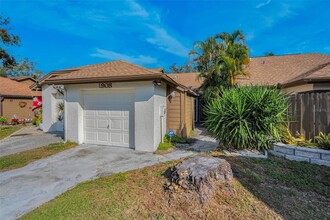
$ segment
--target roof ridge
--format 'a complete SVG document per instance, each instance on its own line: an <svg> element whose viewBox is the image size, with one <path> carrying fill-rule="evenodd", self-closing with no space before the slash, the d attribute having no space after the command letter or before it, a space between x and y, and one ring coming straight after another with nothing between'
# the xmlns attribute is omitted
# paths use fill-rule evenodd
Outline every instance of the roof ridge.
<svg viewBox="0 0 330 220"><path fill-rule="evenodd" d="M54 72L68 71L70 70L74 71L90 67L92 67L100 65L104 65L110 63L121 62L137 67L148 71L149 72L154 74L154 72L149 69L142 66L137 65L121 59L116 60L110 61L94 64L92 64L81 66L68 68L59 70L51 71L51 73Z"/></svg>
<svg viewBox="0 0 330 220"><path fill-rule="evenodd" d="M325 55L330 56L329 54L322 53L318 52L312 52L310 53L300 53L286 54L276 55L268 56L264 55L258 56L250 57L251 59L256 58L274 57L278 57L291 56L308 55Z"/></svg>

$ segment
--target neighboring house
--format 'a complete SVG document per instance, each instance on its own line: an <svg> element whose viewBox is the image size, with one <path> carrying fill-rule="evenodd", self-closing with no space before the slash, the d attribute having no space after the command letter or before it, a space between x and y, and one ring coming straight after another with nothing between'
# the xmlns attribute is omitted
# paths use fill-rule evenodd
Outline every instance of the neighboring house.
<svg viewBox="0 0 330 220"><path fill-rule="evenodd" d="M33 78L29 76L12 76L14 77L9 77L9 78L18 82L24 83L28 85L29 86L31 86L36 83L36 79Z"/></svg>
<svg viewBox="0 0 330 220"><path fill-rule="evenodd" d="M41 92L32 91L29 87L32 83L22 82L16 81L9 78L0 77L0 116L5 116L9 123L15 114L19 120L27 119L32 119L34 115L32 109L32 100L34 96L40 96Z"/></svg>
<svg viewBox="0 0 330 220"><path fill-rule="evenodd" d="M293 93L316 91L325 90L329 90L330 86L330 56L325 54L315 53L308 54L285 55L281 56L268 56L251 58L248 71L249 75L246 77L242 77L238 79L238 83L245 85L275 85L280 87L283 92L292 94Z"/></svg>
<svg viewBox="0 0 330 220"><path fill-rule="evenodd" d="M243 85L267 85L276 86L281 89L284 93L292 95L289 112L292 122L290 125L291 131L294 133L298 132L306 136L306 138L312 138L320 132L330 133L330 56L325 54L314 53L303 54L276 56L268 56L251 58L249 66L247 70L248 76L238 78L238 84ZM184 85L197 91L202 83L202 79L198 79L198 73L184 73L182 74L168 74L176 81ZM198 97L195 102L195 106L200 112L195 114L200 118L202 115L202 107L196 107L201 105Z"/></svg>
<svg viewBox="0 0 330 220"><path fill-rule="evenodd" d="M52 72L40 80L39 85L42 89L43 107L43 120L42 127L45 132L59 130L63 128L66 140L75 141L79 143L83 143L118 146L132 148L136 150L152 152L156 150L168 130L173 129L178 136L187 136L194 127L194 116L193 99L197 94L190 89L176 82L163 73L162 69L149 69L120 60L111 62L85 66ZM64 110L63 121L59 120L59 112L57 108L60 102L64 104Z"/></svg>

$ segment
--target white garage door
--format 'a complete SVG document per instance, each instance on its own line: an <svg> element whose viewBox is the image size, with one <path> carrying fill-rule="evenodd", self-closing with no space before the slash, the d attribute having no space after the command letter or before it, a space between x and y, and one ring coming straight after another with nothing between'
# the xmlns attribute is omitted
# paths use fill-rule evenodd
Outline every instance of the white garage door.
<svg viewBox="0 0 330 220"><path fill-rule="evenodd" d="M133 98L133 93L125 91L119 91L103 92L97 91L99 92L84 92L84 133L85 143L129 147L132 145L131 129L134 121L133 110L134 103Z"/></svg>

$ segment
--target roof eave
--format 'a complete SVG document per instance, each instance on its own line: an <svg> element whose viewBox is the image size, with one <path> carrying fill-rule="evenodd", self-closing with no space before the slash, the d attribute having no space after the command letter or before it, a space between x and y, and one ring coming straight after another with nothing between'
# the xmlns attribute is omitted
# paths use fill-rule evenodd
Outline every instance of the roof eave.
<svg viewBox="0 0 330 220"><path fill-rule="evenodd" d="M0 97L11 98L29 98L30 99L34 97L33 95L18 95L4 94L0 94Z"/></svg>
<svg viewBox="0 0 330 220"><path fill-rule="evenodd" d="M298 80L285 83L279 85L283 88L292 87L292 86L296 86L304 84L315 83L319 82L324 83L328 83L326 82L330 83L330 78L312 78L308 79L302 79Z"/></svg>

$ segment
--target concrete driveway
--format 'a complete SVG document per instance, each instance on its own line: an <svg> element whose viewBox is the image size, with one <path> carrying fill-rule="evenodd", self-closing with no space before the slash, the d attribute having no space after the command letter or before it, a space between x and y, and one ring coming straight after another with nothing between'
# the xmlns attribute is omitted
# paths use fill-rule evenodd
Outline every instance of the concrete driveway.
<svg viewBox="0 0 330 220"><path fill-rule="evenodd" d="M141 153L130 149L115 147L92 145L81 145L77 147L40 160L19 169L0 173L0 219L14 219L19 217L61 194L80 182L93 179L102 176L141 168L163 162L178 159L193 154L192 152L180 151L176 151L166 155L155 155L151 153Z"/></svg>
<svg viewBox="0 0 330 220"><path fill-rule="evenodd" d="M2 156L16 153L47 145L51 143L62 141L63 141L62 136L60 133L45 133L40 130L34 126L26 126L28 127L24 127L3 140L0 141L0 156Z"/></svg>

